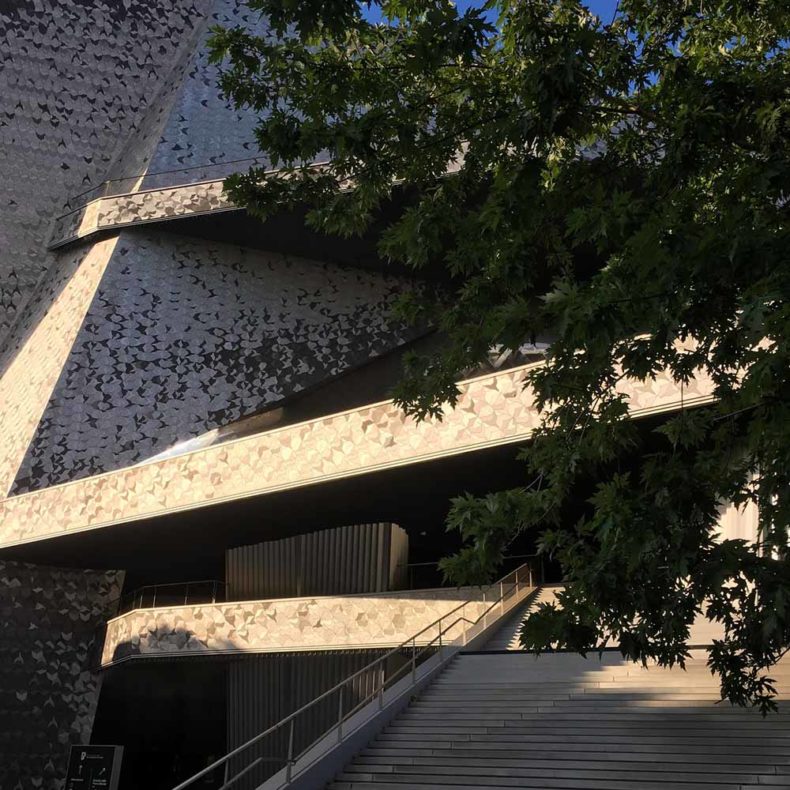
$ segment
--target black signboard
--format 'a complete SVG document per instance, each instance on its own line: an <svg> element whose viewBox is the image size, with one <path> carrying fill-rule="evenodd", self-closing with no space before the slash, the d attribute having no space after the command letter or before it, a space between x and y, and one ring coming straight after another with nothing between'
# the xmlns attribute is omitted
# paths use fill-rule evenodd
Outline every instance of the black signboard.
<svg viewBox="0 0 790 790"><path fill-rule="evenodd" d="M123 746L97 745L72 745L70 751L65 790L117 790L121 765Z"/></svg>

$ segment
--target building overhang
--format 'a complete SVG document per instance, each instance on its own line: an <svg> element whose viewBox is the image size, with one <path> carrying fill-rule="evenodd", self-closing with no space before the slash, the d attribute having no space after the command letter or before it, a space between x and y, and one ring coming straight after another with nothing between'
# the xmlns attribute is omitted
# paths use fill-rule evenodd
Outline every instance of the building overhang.
<svg viewBox="0 0 790 790"><path fill-rule="evenodd" d="M460 386L461 394L455 408L447 407L442 418L416 422L390 400L302 422L195 451L0 500L0 549L33 543L209 507L433 461L528 441L541 419L529 388L524 387L524 376L532 364L463 381ZM645 382L625 381L621 384L632 418L646 417L713 401L710 382L699 379L682 389L667 374Z"/></svg>
<svg viewBox="0 0 790 790"><path fill-rule="evenodd" d="M198 183L142 190L99 197L79 206L56 218L52 230L48 248L54 249L110 231L115 231L134 226L182 218L240 210L232 204L223 191L223 178Z"/></svg>

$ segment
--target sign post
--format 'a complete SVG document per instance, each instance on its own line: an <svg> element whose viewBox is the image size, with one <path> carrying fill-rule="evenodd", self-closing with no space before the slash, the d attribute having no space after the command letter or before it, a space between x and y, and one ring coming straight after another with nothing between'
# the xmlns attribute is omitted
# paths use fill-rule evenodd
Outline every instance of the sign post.
<svg viewBox="0 0 790 790"><path fill-rule="evenodd" d="M123 750L123 746L103 745L71 745L65 786L65 790L117 790L119 781Z"/></svg>

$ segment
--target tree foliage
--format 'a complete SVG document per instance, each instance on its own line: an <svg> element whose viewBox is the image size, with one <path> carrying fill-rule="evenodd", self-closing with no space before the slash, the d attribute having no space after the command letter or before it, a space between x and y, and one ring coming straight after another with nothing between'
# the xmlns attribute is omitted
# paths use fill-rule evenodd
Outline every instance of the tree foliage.
<svg viewBox="0 0 790 790"><path fill-rule="evenodd" d="M522 629L524 646L588 651L603 643L617 645L631 659L684 664L690 625L700 612L724 625L725 637L714 643L709 660L731 702L772 708L773 687L767 670L790 645L790 565L788 561L790 422L788 195L790 184L790 7L785 0L621 0L614 19L599 19L577 0L495 0L461 10L447 0L395 0L373 7L350 0L248 0L270 22L267 35L217 28L211 44L227 97L260 113L256 137L277 175L254 168L226 181L234 201L261 217L285 206L307 205L310 225L330 233L350 235L366 231L396 194L403 210L379 238L382 256L418 270L441 263L450 286L432 298L403 300L402 312L415 320L432 320L447 339L443 354L408 359L399 400L416 417L434 416L457 397L460 372L480 363L492 347L516 349L535 337L552 340L546 362L527 376L543 421L524 457L527 473L520 489L454 500L447 527L460 531L465 547L443 564L448 577L460 583L488 580L515 538L531 531L561 564L567 583L560 609L544 606ZM618 381L651 381L666 372L684 388L703 375L713 381L715 404L678 410L646 436L631 419ZM719 505L728 501L760 507L759 543L716 539ZM581 517L569 523L562 513L586 479L597 481Z"/></svg>

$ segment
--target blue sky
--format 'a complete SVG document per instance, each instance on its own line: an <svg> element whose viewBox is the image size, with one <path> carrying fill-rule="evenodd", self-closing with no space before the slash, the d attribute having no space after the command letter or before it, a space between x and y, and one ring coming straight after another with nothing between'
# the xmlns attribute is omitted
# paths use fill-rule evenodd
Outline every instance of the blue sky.
<svg viewBox="0 0 790 790"><path fill-rule="evenodd" d="M587 0L586 5L605 22L611 21L617 5L617 0ZM460 10L464 10L472 6L480 4L479 0L456 0L456 4ZM374 8L371 14L371 18L376 18L379 16Z"/></svg>
<svg viewBox="0 0 790 790"><path fill-rule="evenodd" d="M609 21L614 13L616 5L616 0L589 0L584 4L605 21ZM457 0L456 4L461 11L471 6L480 4L474 0Z"/></svg>

